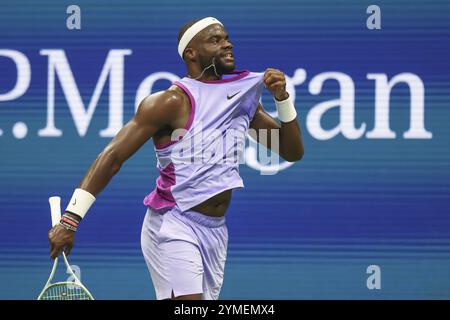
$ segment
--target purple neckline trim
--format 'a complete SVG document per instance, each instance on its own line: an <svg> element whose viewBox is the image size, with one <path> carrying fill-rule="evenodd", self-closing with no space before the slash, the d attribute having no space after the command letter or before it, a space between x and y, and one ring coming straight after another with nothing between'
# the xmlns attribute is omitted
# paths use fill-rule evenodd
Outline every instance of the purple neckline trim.
<svg viewBox="0 0 450 320"><path fill-rule="evenodd" d="M195 80L200 82L210 84L223 83L235 81L243 78L249 74L251 72L248 70L236 70L229 73L230 74L240 74L237 76L233 77L224 79L214 80Z"/></svg>
<svg viewBox="0 0 450 320"><path fill-rule="evenodd" d="M181 83L177 81L176 80L173 84L178 86L188 94L191 105L191 109L189 117L187 122L184 128L185 130L189 130L192 124L194 118L195 112L195 101L193 96L187 87L185 86ZM155 145L155 148L159 150L167 147L177 142L183 138L182 136L180 139L176 141L172 141L165 143Z"/></svg>

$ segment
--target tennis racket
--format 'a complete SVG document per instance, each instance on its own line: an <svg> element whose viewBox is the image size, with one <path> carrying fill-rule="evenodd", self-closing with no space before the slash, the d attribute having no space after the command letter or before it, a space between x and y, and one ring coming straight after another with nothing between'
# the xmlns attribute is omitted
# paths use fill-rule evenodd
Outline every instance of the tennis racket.
<svg viewBox="0 0 450 320"><path fill-rule="evenodd" d="M88 290L81 282L72 269L69 264L66 256L64 252L62 252L62 256L67 269L72 277L73 281L58 282L52 283L58 264L58 257L55 258L52 270L48 279L42 291L38 296L38 300L95 300ZM50 208L51 210L52 226L58 224L61 218L60 197L55 196L49 198Z"/></svg>

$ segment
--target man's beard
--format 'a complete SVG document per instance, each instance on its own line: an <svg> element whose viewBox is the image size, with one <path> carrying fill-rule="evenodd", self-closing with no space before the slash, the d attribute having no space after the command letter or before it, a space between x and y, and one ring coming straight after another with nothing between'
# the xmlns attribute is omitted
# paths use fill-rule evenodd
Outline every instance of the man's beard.
<svg viewBox="0 0 450 320"><path fill-rule="evenodd" d="M223 63L222 59L224 58L219 55L214 56L206 58L201 60L201 69L203 70L209 66L208 70L205 70L205 73L211 74L215 74L216 72L220 77L220 75L227 74L234 70L235 66L234 62L229 64L227 64Z"/></svg>

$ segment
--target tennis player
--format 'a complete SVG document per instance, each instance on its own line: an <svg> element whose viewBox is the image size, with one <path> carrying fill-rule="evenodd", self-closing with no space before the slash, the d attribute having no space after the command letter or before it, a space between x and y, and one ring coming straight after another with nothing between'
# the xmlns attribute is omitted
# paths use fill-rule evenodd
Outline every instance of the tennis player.
<svg viewBox="0 0 450 320"><path fill-rule="evenodd" d="M135 116L126 124L95 160L73 195L59 224L49 231L51 257L56 258L63 249L68 256L72 248L77 228L98 195L120 169L123 163L150 139L153 139L160 175L157 180L155 189L145 197L143 203L148 207L143 224L141 239L142 250L155 288L157 299L176 299L185 300L218 299L223 280L227 251L228 235L225 216L234 189L243 187L243 182L239 174L239 166L247 132L254 131L253 136L258 142L275 151L284 159L291 162L301 160L304 152L301 131L298 123L296 110L287 92L285 75L280 70L269 68L262 73L236 70L232 43L222 23L212 16L203 19L191 21L181 28L178 37L178 53L187 66L187 76L175 82L166 90L149 95L140 104ZM264 87L273 95L277 109L279 122L266 113L259 101ZM274 144L271 138L274 133L280 139Z"/></svg>

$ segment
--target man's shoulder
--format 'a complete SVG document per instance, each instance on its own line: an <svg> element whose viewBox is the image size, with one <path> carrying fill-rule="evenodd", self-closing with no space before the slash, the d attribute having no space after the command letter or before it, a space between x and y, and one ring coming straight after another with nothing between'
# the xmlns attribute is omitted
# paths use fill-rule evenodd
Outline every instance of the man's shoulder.
<svg viewBox="0 0 450 320"><path fill-rule="evenodd" d="M184 93L181 89L174 85L171 85L168 89L160 91L154 93L149 95L142 100L140 107L147 108L161 108L166 109L174 107L174 108L178 107L183 104L186 100Z"/></svg>
<svg viewBox="0 0 450 320"><path fill-rule="evenodd" d="M188 99L184 96L182 91L173 85L165 90L159 91L151 94L142 100L138 108L136 116L146 122L155 122L170 125L187 114L189 113L189 104Z"/></svg>

